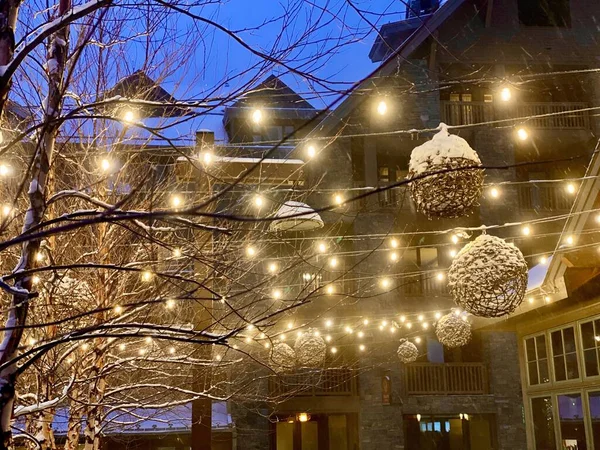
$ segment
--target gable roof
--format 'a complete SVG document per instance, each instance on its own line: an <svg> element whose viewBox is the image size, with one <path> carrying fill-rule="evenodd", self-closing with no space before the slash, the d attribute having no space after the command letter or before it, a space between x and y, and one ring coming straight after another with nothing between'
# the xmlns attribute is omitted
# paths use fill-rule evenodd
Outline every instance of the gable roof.
<svg viewBox="0 0 600 450"><path fill-rule="evenodd" d="M306 109L315 110L312 105L275 75L271 75L234 103L230 108L245 107L260 104L262 108Z"/></svg>
<svg viewBox="0 0 600 450"><path fill-rule="evenodd" d="M397 68L407 60L413 52L419 48L433 32L437 30L466 0L449 0L431 15L419 17L420 26L408 36L392 54L383 61L377 69L373 71L370 75L354 85L349 94L338 107L326 114L319 124L312 130L308 137L323 133L327 134L345 118L348 114L359 106L363 102L368 100L368 96L357 95L356 93L370 88L375 84L375 80L392 75Z"/></svg>

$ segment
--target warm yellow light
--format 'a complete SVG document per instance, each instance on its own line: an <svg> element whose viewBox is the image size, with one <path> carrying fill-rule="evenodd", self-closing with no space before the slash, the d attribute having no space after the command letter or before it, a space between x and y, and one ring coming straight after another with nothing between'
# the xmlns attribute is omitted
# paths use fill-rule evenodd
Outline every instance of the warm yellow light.
<svg viewBox="0 0 600 450"><path fill-rule="evenodd" d="M0 164L0 176L7 176L9 175L11 170L10 166L9 166L5 164Z"/></svg>
<svg viewBox="0 0 600 450"><path fill-rule="evenodd" d="M35 345L37 342L37 340L35 338L31 337L28 340L28 344L31 346Z"/></svg>
<svg viewBox="0 0 600 450"><path fill-rule="evenodd" d="M439 319L441 318L441 314L440 312L436 312L434 316L436 318L434 319Z"/></svg>
<svg viewBox="0 0 600 450"><path fill-rule="evenodd" d="M299 422L305 422L309 421L309 415L306 413L299 413L297 416Z"/></svg>
<svg viewBox="0 0 600 450"><path fill-rule="evenodd" d="M387 113L388 109L387 103L385 101L381 100L378 104L377 107L377 111L379 115L384 115Z"/></svg>
<svg viewBox="0 0 600 450"><path fill-rule="evenodd" d="M292 329L294 327L294 323L292 322L288 322L287 328L290 329Z"/></svg>
<svg viewBox="0 0 600 450"><path fill-rule="evenodd" d="M271 262L268 267L268 271L272 273L276 273L278 271L278 267L277 263Z"/></svg>
<svg viewBox="0 0 600 450"><path fill-rule="evenodd" d="M449 252L449 256L452 258L456 257L457 253L457 250L455 249L451 249Z"/></svg>
<svg viewBox="0 0 600 450"><path fill-rule="evenodd" d="M529 303L532 304L534 303L534 299L533 297L529 297L528 300Z"/></svg>
<svg viewBox="0 0 600 450"><path fill-rule="evenodd" d="M391 326L389 330L390 332L390 333L394 334L396 332L396 328L393 326Z"/></svg>
<svg viewBox="0 0 600 450"><path fill-rule="evenodd" d="M309 145L307 148L307 154L309 158L314 158L316 155L316 149L314 145Z"/></svg>
<svg viewBox="0 0 600 450"><path fill-rule="evenodd" d="M182 256L182 252L181 249L177 248L173 249L173 257L178 258Z"/></svg>
<svg viewBox="0 0 600 450"><path fill-rule="evenodd" d="M252 331L254 329L254 325L252 324L248 324L246 328L248 329L246 330Z"/></svg>
<svg viewBox="0 0 600 450"><path fill-rule="evenodd" d="M500 195L500 190L494 187L490 189L490 196L493 198L498 198Z"/></svg>
<svg viewBox="0 0 600 450"><path fill-rule="evenodd" d="M152 337L150 336L148 336L145 338L145 342L148 344L152 343Z"/></svg>
<svg viewBox="0 0 600 450"><path fill-rule="evenodd" d="M501 100L505 102L507 102L511 100L512 94L511 90L507 87L501 89L500 94Z"/></svg>
<svg viewBox="0 0 600 450"><path fill-rule="evenodd" d="M173 309L175 306L175 301L172 299L168 299L165 304L165 307L168 309Z"/></svg>
<svg viewBox="0 0 600 450"><path fill-rule="evenodd" d="M334 203L337 205L342 205L344 201L344 199L342 195L340 194L335 194L334 197Z"/></svg>
<svg viewBox="0 0 600 450"><path fill-rule="evenodd" d="M406 321L406 317L403 315L401 315L400 318L400 322L404 323Z"/></svg>
<svg viewBox="0 0 600 450"><path fill-rule="evenodd" d="M132 123L134 120L135 122L136 117L135 113L131 110L126 110L128 111L125 111L122 117L122 120L127 123Z"/></svg>
<svg viewBox="0 0 600 450"><path fill-rule="evenodd" d="M406 327L409 329L413 328L412 327L412 323L408 322L407 324L406 322Z"/></svg>
<svg viewBox="0 0 600 450"><path fill-rule="evenodd" d="M170 347L169 349L169 353L172 354L174 354L176 350L175 347Z"/></svg>
<svg viewBox="0 0 600 450"><path fill-rule="evenodd" d="M254 257L256 254L256 250L253 246L250 246L246 247L246 255L249 257Z"/></svg>
<svg viewBox="0 0 600 450"><path fill-rule="evenodd" d="M147 282L151 281L153 276L151 271L143 271L141 275L141 277L142 281Z"/></svg>
<svg viewBox="0 0 600 450"><path fill-rule="evenodd" d="M202 152L201 157L204 164L207 165L211 164L213 157L212 153L208 152Z"/></svg>
<svg viewBox="0 0 600 450"><path fill-rule="evenodd" d="M388 324L387 320L383 320L381 324L383 326L381 327L386 327Z"/></svg>
<svg viewBox="0 0 600 450"><path fill-rule="evenodd" d="M282 297L282 293L281 290L277 289L275 289L272 294L272 297L275 299L280 299Z"/></svg>
<svg viewBox="0 0 600 450"><path fill-rule="evenodd" d="M365 351L366 348L364 344L360 344L362 345L359 345L359 350L361 351Z"/></svg>
<svg viewBox="0 0 600 450"><path fill-rule="evenodd" d="M332 338L330 335L326 335L328 336L325 336L325 341L327 342L331 342Z"/></svg>
<svg viewBox="0 0 600 450"><path fill-rule="evenodd" d="M246 337L244 341L246 342L244 343L250 344L252 341L251 337Z"/></svg>
<svg viewBox="0 0 600 450"><path fill-rule="evenodd" d="M220 303L225 304L226 302L226 297L222 297L220 300Z"/></svg>
<svg viewBox="0 0 600 450"><path fill-rule="evenodd" d="M337 258L333 257L329 259L329 263L330 267L334 268L338 265L338 261Z"/></svg>
<svg viewBox="0 0 600 450"><path fill-rule="evenodd" d="M421 314L419 315L418 316L418 321L422 322L424 320L424 316Z"/></svg>
<svg viewBox="0 0 600 450"><path fill-rule="evenodd" d="M519 128L517 131L517 135L520 140L523 141L527 140L529 136L529 134L527 130L523 128Z"/></svg>
<svg viewBox="0 0 600 450"><path fill-rule="evenodd" d="M285 333L284 335L283 333L279 335L279 337L280 341L285 341L286 335L285 337Z"/></svg>
<svg viewBox="0 0 600 450"><path fill-rule="evenodd" d="M144 356L142 355L146 354L146 349L142 348L141 347L138 351L138 353L140 356Z"/></svg>
<svg viewBox="0 0 600 450"><path fill-rule="evenodd" d="M37 252L35 256L36 261L38 262L42 262L44 260L44 256L42 252Z"/></svg>
<svg viewBox="0 0 600 450"><path fill-rule="evenodd" d="M421 339L420 337L416 337L415 340L415 341L417 344L421 343Z"/></svg>
<svg viewBox="0 0 600 450"><path fill-rule="evenodd" d="M32 282L34 285L38 284L41 280L39 276L35 275L32 278Z"/></svg>
<svg viewBox="0 0 600 450"><path fill-rule="evenodd" d="M427 328L428 330L429 324L426 322L425 322L422 324L422 328L426 330Z"/></svg>
<svg viewBox="0 0 600 450"><path fill-rule="evenodd" d="M254 109L252 113L252 120L255 124L259 124L262 122L263 118L263 114L261 110L259 109Z"/></svg>
<svg viewBox="0 0 600 450"><path fill-rule="evenodd" d="M380 280L380 283L382 288L386 288L390 287L391 283L391 282L388 278L384 278Z"/></svg>
<svg viewBox="0 0 600 450"><path fill-rule="evenodd" d="M89 346L90 347L88 343L85 343L81 345L81 349L84 351L85 351L89 350Z"/></svg>
<svg viewBox="0 0 600 450"><path fill-rule="evenodd" d="M12 208L10 205L6 204L2 206L2 213L4 217L9 216L12 212Z"/></svg>
<svg viewBox="0 0 600 450"><path fill-rule="evenodd" d="M569 236L565 239L565 243L570 246L574 244L574 238L573 236Z"/></svg>
<svg viewBox="0 0 600 450"><path fill-rule="evenodd" d="M545 265L548 261L547 257L545 256L541 256L539 259L539 263L543 265Z"/></svg>
<svg viewBox="0 0 600 450"><path fill-rule="evenodd" d="M181 197L177 195L173 195L171 198L171 204L173 208L179 208L183 203L183 201Z"/></svg>
<svg viewBox="0 0 600 450"><path fill-rule="evenodd" d="M416 417L417 421L420 422L421 420L421 414L417 414Z"/></svg>
<svg viewBox="0 0 600 450"><path fill-rule="evenodd" d="M348 326L345 327L345 332L349 334L352 334L353 332L352 328Z"/></svg>
<svg viewBox="0 0 600 450"><path fill-rule="evenodd" d="M325 253L327 250L327 246L324 242L320 242L317 244L317 248L320 253Z"/></svg>
<svg viewBox="0 0 600 450"><path fill-rule="evenodd" d="M123 310L122 306L118 305L116 307L115 305L114 311L116 314L120 314L124 311Z"/></svg>
<svg viewBox="0 0 600 450"><path fill-rule="evenodd" d="M396 262L394 261L398 261L399 257L398 253L396 252L391 252L390 255L390 260Z"/></svg>
<svg viewBox="0 0 600 450"><path fill-rule="evenodd" d="M325 323L326 327L328 327L328 328L332 326L333 324L332 320L328 319Z"/></svg>
<svg viewBox="0 0 600 450"><path fill-rule="evenodd" d="M576 190L576 186L572 183L568 183L570 184L567 184L566 189L569 194L575 194L577 189Z"/></svg>
<svg viewBox="0 0 600 450"><path fill-rule="evenodd" d="M393 238L392 238L390 242L391 247L393 248L397 248L399 245L399 241L397 239Z"/></svg>
<svg viewBox="0 0 600 450"><path fill-rule="evenodd" d="M456 235L452 235L451 237L451 241L455 244L457 244L459 241L459 237Z"/></svg>
<svg viewBox="0 0 600 450"><path fill-rule="evenodd" d="M264 345L265 348L270 348L270 343L268 342L267 341Z"/></svg>
<svg viewBox="0 0 600 450"><path fill-rule="evenodd" d="M529 226L524 226L521 231L524 236L529 236L531 234L531 230Z"/></svg>
<svg viewBox="0 0 600 450"><path fill-rule="evenodd" d="M254 202L255 206L259 208L263 206L264 202L264 200L262 196L258 194L254 196Z"/></svg>
<svg viewBox="0 0 600 450"><path fill-rule="evenodd" d="M549 296L545 296L544 299L545 302L548 303L552 300L551 299Z"/></svg>
<svg viewBox="0 0 600 450"><path fill-rule="evenodd" d="M439 281L443 281L445 277L444 273L440 272L436 275L437 280Z"/></svg>
<svg viewBox="0 0 600 450"><path fill-rule="evenodd" d="M597 214L595 217L595 221L598 223L600 223L600 214Z"/></svg>
<svg viewBox="0 0 600 450"><path fill-rule="evenodd" d="M363 331L359 331L357 334L357 335L359 338L363 338L364 337L364 333Z"/></svg>
<svg viewBox="0 0 600 450"><path fill-rule="evenodd" d="M326 288L326 293L330 295L334 294L335 290L334 286L332 285L328 285Z"/></svg>
<svg viewBox="0 0 600 450"><path fill-rule="evenodd" d="M363 321L363 325L365 325L365 326L369 324L369 320L368 319L364 319Z"/></svg>
<svg viewBox="0 0 600 450"><path fill-rule="evenodd" d="M332 354L336 354L338 350L337 349L336 347L332 347L330 351L331 351Z"/></svg>

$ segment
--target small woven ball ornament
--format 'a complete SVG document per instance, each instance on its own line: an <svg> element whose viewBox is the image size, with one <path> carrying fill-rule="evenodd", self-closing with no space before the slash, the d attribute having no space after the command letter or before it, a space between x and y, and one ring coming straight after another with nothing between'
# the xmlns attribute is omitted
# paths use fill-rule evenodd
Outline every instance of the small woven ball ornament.
<svg viewBox="0 0 600 450"><path fill-rule="evenodd" d="M468 215L477 204L482 193L484 176L484 170L480 168L481 162L478 155L463 138L449 133L446 125L442 123L440 132L434 135L433 139L413 149L409 165L408 180L416 179L409 184L410 192L418 210L430 218L456 218ZM428 176L426 175L448 170L448 172ZM457 170L466 167L470 169Z"/></svg>
<svg viewBox="0 0 600 450"><path fill-rule="evenodd" d="M416 361L419 355L419 352L416 346L411 342L406 339L401 339L400 344L397 351L397 355L401 362L406 363L411 363Z"/></svg>
<svg viewBox="0 0 600 450"><path fill-rule="evenodd" d="M294 369L296 362L296 353L287 343L276 343L272 348L269 357L269 365L275 372L280 373L289 372Z"/></svg>
<svg viewBox="0 0 600 450"><path fill-rule="evenodd" d="M513 312L523 302L528 280L528 267L520 249L498 237L487 235L481 235L471 242L464 246L454 259L448 272L448 287L457 305L473 315L490 318L504 316Z"/></svg>
<svg viewBox="0 0 600 450"><path fill-rule="evenodd" d="M454 314L453 312L440 318L436 324L435 331L438 341L443 345L449 348L453 348L460 347L467 344L471 338L471 325L461 317Z"/></svg>
<svg viewBox="0 0 600 450"><path fill-rule="evenodd" d="M321 337L315 334L311 329L297 337L294 346L296 354L296 361L299 367L316 368L321 366L324 364L326 355L326 343Z"/></svg>

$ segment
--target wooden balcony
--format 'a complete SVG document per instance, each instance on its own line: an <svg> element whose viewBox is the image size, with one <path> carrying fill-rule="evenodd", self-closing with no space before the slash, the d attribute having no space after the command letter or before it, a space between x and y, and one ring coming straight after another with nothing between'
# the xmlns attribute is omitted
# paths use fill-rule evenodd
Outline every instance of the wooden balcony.
<svg viewBox="0 0 600 450"><path fill-rule="evenodd" d="M441 120L449 125L468 125L488 122L498 119L548 115L548 117L540 117L528 120L523 123L528 127L534 129L563 130L590 129L589 112L580 110L590 107L586 103L576 102L555 103L549 102L529 103L519 103L501 108L505 114L501 117L495 117L494 103L488 102L474 102L440 101Z"/></svg>
<svg viewBox="0 0 600 450"><path fill-rule="evenodd" d="M518 187L519 205L521 209L538 211L542 210L563 211L570 211L574 200L574 196L568 194L565 190L563 186L549 185L522 185Z"/></svg>
<svg viewBox="0 0 600 450"><path fill-rule="evenodd" d="M405 386L408 395L482 395L488 393L488 386L487 371L484 363L445 363L441 364L425 363L415 363L406 365Z"/></svg>
<svg viewBox="0 0 600 450"><path fill-rule="evenodd" d="M401 284L400 289L405 296L441 296L449 294L446 281L439 281L433 274L428 274L424 275L420 275L408 276L400 281Z"/></svg>
<svg viewBox="0 0 600 450"><path fill-rule="evenodd" d="M352 369L346 368L333 368L321 370L301 372L270 377L269 384L271 396L277 397L286 396L352 396L357 395L357 386L355 373Z"/></svg>

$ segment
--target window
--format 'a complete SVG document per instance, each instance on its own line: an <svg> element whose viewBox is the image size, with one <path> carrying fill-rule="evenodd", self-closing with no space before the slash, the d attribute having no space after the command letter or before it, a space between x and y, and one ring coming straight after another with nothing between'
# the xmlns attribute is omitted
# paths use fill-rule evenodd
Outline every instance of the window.
<svg viewBox="0 0 600 450"><path fill-rule="evenodd" d="M518 11L520 23L526 26L541 26L564 27L570 27L571 23L570 10L570 0L518 0Z"/></svg>
<svg viewBox="0 0 600 450"><path fill-rule="evenodd" d="M531 398L531 406L533 423L535 446L535 450L548 450L557 448L556 447L552 402L551 396Z"/></svg>
<svg viewBox="0 0 600 450"><path fill-rule="evenodd" d="M547 383L551 380L549 378L548 363L546 345L546 339L545 334L525 339L525 347L527 366L528 376L530 385L535 385Z"/></svg>
<svg viewBox="0 0 600 450"><path fill-rule="evenodd" d="M574 328L573 326L551 332L551 343L553 359L553 364L555 381L560 381L571 380L579 378L579 374L576 349Z"/></svg>
<svg viewBox="0 0 600 450"><path fill-rule="evenodd" d="M585 375L588 377L600 375L599 364L599 357L598 353L600 348L600 319L591 321L581 324L581 333L583 352L583 356Z"/></svg>
<svg viewBox="0 0 600 450"><path fill-rule="evenodd" d="M566 449L575 449L582 450L586 449L586 442L584 418L582 400L581 394L570 394L558 395L557 398L561 439L561 448Z"/></svg>
<svg viewBox="0 0 600 450"><path fill-rule="evenodd" d="M595 449L600 449L600 391L597 391L588 393L589 407L589 415L591 419L592 430L591 431L593 444Z"/></svg>

